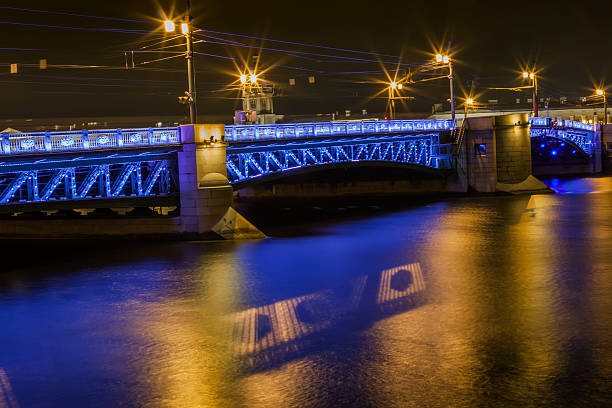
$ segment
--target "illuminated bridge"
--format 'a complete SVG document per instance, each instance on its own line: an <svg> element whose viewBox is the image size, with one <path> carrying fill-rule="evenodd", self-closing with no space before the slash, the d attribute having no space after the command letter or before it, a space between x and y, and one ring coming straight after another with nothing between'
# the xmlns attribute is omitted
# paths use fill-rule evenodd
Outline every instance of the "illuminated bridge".
<svg viewBox="0 0 612 408"><path fill-rule="evenodd" d="M449 120L396 120L394 121L367 121L289 124L277 125L261 125L227 126L225 130L225 138L230 144L227 150L227 170L230 183L241 185L250 180L306 168L345 163L380 162L414 165L437 169L451 167L447 146L448 140L441 145L440 138L442 132L450 133L453 123Z"/></svg>
<svg viewBox="0 0 612 408"><path fill-rule="evenodd" d="M232 209L234 191L275 179L289 180L293 174L306 179L311 178L310 171L358 168L357 177L378 176L350 192L371 191L372 185L385 193L407 192L417 184L420 190L465 192L470 187L483 192L496 192L500 183L518 183L531 174L531 152L561 159L565 154L592 158L600 152L598 130L591 125L563 120L538 118L514 120L513 114L497 125L490 118L471 130L470 125L455 127L450 120L349 121L264 125L225 126L221 125L188 125L168 128L126 129L0 134L0 232L11 235L39 229L22 223L24 213L32 218L62 217L62 212L86 214L97 209L128 215L134 208L164 214L174 208L178 217L126 227L130 217L101 223L65 222L43 227L67 234L71 231L118 234L130 232L165 234L187 233L199 236L223 220L225 229L251 225ZM520 138L520 153L515 151ZM352 188L359 180L347 184ZM254 194L260 190L244 190Z"/></svg>
<svg viewBox="0 0 612 408"><path fill-rule="evenodd" d="M179 181L178 172L178 152L182 150L181 128L153 128L149 129L131 129L3 134L0 156L0 205L29 204L42 209L50 207L31 204L46 203L52 205L62 201L101 200L117 200L113 205L120 206L119 199L134 198L145 204L172 204L178 202ZM440 132L450 132L452 123L447 120L402 121L398 120L266 125L226 126L224 137L228 143L226 163L229 182L233 184L298 168L317 166L333 163L370 161L404 163L433 168L448 166L444 161L447 156L440 155Z"/></svg>

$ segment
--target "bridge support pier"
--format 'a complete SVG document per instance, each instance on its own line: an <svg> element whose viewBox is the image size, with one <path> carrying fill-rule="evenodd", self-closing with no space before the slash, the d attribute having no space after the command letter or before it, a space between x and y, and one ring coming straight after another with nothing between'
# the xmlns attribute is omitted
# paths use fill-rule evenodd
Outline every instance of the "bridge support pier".
<svg viewBox="0 0 612 408"><path fill-rule="evenodd" d="M211 231L226 239L255 239L265 237L265 235L233 209L233 189L227 178L226 159L226 152L227 144L224 140L224 125L189 125L181 126L181 142L183 146L182 151L178 153L178 168L180 199L180 223L181 233L197 236L207 236Z"/></svg>
<svg viewBox="0 0 612 408"><path fill-rule="evenodd" d="M504 116L469 118L468 130L464 148L465 156L460 158L466 161L458 166L464 168L463 174L470 189L477 192L488 193L502 192L511 193L542 193L551 191L532 175L531 147L529 122L526 114L513 114Z"/></svg>

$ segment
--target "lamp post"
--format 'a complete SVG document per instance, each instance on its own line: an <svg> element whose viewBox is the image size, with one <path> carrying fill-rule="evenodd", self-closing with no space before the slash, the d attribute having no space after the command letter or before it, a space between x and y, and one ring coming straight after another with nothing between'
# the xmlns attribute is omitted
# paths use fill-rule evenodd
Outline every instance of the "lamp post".
<svg viewBox="0 0 612 408"><path fill-rule="evenodd" d="M242 85L243 105L243 110L246 111L250 110L250 101L252 93L252 88L257 85L258 78L256 74L252 73L248 75L246 73L242 73L239 78Z"/></svg>
<svg viewBox="0 0 612 408"><path fill-rule="evenodd" d="M464 107L464 121L467 120L468 110L469 107L473 105L474 101L472 98L468 98L465 100Z"/></svg>
<svg viewBox="0 0 612 408"><path fill-rule="evenodd" d="M538 117L537 93L537 77L535 73L533 72L529 73L527 72L523 72L523 78L527 79L527 78L531 79L532 85L532 91L533 111L533 115L534 117Z"/></svg>
<svg viewBox="0 0 612 408"><path fill-rule="evenodd" d="M449 72L448 79L449 77L450 95L451 113L453 126L455 122L455 108L454 85L454 75L452 61L450 57L446 55L438 54L436 56L436 63L448 64Z"/></svg>
<svg viewBox="0 0 612 408"><path fill-rule="evenodd" d="M187 63L188 89L187 94L187 102L189 106L189 118L191 124L195 124L197 121L195 81L195 76L192 37L192 17L190 11L190 1L187 0L187 22L181 23L181 33L185 36L186 44L186 51L185 56ZM175 32L175 24L170 20L166 20L164 23L165 32Z"/></svg>
<svg viewBox="0 0 612 408"><path fill-rule="evenodd" d="M402 86L402 85L394 81L391 81L388 87L388 97L389 115L389 119L394 121L395 117L395 90L399 88L400 90Z"/></svg>
<svg viewBox="0 0 612 408"><path fill-rule="evenodd" d="M604 125L608 124L607 123L607 98L605 90L600 89L596 89L596 94L602 96L603 100L604 114Z"/></svg>

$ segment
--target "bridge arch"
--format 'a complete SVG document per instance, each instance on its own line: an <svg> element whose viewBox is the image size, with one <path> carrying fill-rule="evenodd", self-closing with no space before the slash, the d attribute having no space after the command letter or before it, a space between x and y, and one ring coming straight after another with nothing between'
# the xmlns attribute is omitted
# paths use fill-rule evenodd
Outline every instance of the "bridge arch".
<svg viewBox="0 0 612 408"><path fill-rule="evenodd" d="M277 173L286 175L288 171L344 163L382 162L410 164L434 168L439 168L439 147L438 134L420 134L414 135L377 136L341 139L333 139L277 144L279 143L257 144L245 146L228 146L226 158L228 177L231 184L240 184L252 179L270 176Z"/></svg>
<svg viewBox="0 0 612 408"><path fill-rule="evenodd" d="M310 181L313 176L319 175L329 181L326 176L333 172L363 170L371 174L375 174L382 171L389 172L401 172L404 176L407 174L424 176L442 179L446 177L451 171L418 164L386 161L349 161L345 162L330 163L313 166L307 166L294 168L273 172L233 183L234 192L261 184L272 183L279 181L299 178L301 176L309 176Z"/></svg>
<svg viewBox="0 0 612 408"><path fill-rule="evenodd" d="M596 145L595 141L596 133L583 129L577 129L550 127L532 127L530 130L530 137L540 142L535 144L532 141L532 147L536 147L536 151L539 145L545 145L540 149L547 149L552 156L555 156L568 145L574 148L570 150L577 150L571 155L578 155L583 154L588 157L592 155Z"/></svg>

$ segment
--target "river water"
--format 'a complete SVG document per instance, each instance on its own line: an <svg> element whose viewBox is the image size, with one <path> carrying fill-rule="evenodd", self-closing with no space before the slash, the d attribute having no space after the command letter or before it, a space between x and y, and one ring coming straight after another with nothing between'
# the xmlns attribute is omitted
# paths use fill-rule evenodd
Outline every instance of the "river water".
<svg viewBox="0 0 612 408"><path fill-rule="evenodd" d="M276 226L267 232L274 237L256 242L6 242L1 244L4 269L0 275L0 407L332 407L343 406L368 407L596 407L612 406L612 177L582 179L547 181L559 194L530 196L457 198L411 205L391 211L373 210L359 216L331 218L298 226Z"/></svg>

